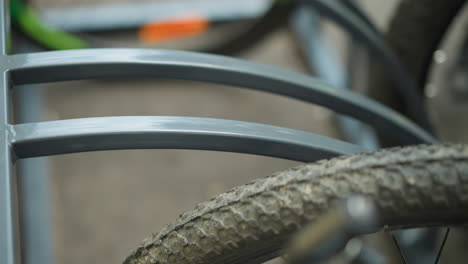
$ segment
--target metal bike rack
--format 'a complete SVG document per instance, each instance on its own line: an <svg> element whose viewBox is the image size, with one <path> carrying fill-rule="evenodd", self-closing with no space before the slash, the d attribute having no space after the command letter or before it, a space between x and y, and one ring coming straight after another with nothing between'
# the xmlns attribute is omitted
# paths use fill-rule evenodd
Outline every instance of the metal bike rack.
<svg viewBox="0 0 468 264"><path fill-rule="evenodd" d="M1 71L0 100L1 117L0 143L0 264L16 264L20 262L21 248L18 234L16 181L14 163L18 159L59 154L101 150L139 148L168 148L214 150L256 154L302 161L312 161L323 158L366 151L366 149L355 145L301 131L247 122L202 118L176 117L111 117L89 118L21 124L14 124L12 118L13 114L9 98L13 85L95 78L146 77L210 82L248 88L285 96L324 106L342 114L348 115L367 123L403 143L431 143L436 141L431 135L399 114L371 100L348 91L337 89L330 85L305 75L231 58L190 52L126 49L97 49L8 55L9 25L7 1L0 0L0 67Z"/></svg>
<svg viewBox="0 0 468 264"><path fill-rule="evenodd" d="M395 88L401 94L404 99L405 106L408 110L409 114L413 120L427 130L432 132L432 126L429 120L422 97L418 95L417 85L415 81L403 67L396 56L391 51L383 40L367 22L362 19L359 15L355 14L339 1L319 0L296 0L299 2L313 7L320 12L329 17L335 22L351 33L356 39L365 43L370 53L381 61L382 65L391 76L395 84Z"/></svg>
<svg viewBox="0 0 468 264"><path fill-rule="evenodd" d="M9 71L12 83L21 84L100 78L145 77L209 82L247 88L285 96L327 107L339 113L350 116L374 126L378 130L403 143L412 143L435 142L432 136L401 115L390 109L365 97L347 90L339 90L323 81L300 74L264 65L227 57L190 52L178 51L134 49L84 49L86 50L62 51L10 55L4 66Z"/></svg>
<svg viewBox="0 0 468 264"><path fill-rule="evenodd" d="M329 47L327 40L324 36L320 26L320 16L312 7L305 5L300 5L292 15L290 23L294 33L309 69L318 77L341 89L345 89L349 88L351 77L347 75L346 67L341 64L333 49ZM347 141L375 150L379 148L378 138L374 130L370 127L352 118L339 115L336 117L338 126Z"/></svg>
<svg viewBox="0 0 468 264"><path fill-rule="evenodd" d="M329 138L291 129L245 122L206 118L174 117L99 117L16 125L8 128L13 130L10 140L17 158L26 158L88 151L126 149L191 149L224 151L254 154L307 162L339 155L356 153L366 151L366 149L358 146Z"/></svg>

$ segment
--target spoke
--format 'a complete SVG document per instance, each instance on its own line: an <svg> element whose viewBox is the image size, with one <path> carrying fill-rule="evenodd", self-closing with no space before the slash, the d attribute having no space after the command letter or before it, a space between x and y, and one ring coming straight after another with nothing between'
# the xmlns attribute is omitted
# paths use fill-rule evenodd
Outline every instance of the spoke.
<svg viewBox="0 0 468 264"><path fill-rule="evenodd" d="M446 242L448 238L450 232L450 228L447 228L447 229L444 236L441 246L439 250L436 258L434 264L438 264L440 258Z"/></svg>
<svg viewBox="0 0 468 264"><path fill-rule="evenodd" d="M407 264L407 262L405 257L400 247L393 231L391 231L390 234L395 244L395 245L399 252L400 256L403 261L404 264Z"/></svg>

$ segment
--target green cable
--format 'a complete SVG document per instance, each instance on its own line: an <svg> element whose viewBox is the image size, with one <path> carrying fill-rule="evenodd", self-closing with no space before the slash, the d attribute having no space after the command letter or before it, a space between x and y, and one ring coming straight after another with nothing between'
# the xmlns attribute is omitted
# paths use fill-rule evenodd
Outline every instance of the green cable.
<svg viewBox="0 0 468 264"><path fill-rule="evenodd" d="M56 29L51 28L43 24L39 16L34 11L32 8L26 5L20 0L10 0L10 14L13 21L17 23L23 32L31 38L49 49L56 50L77 49L81 49L89 47L88 43L73 35Z"/></svg>
<svg viewBox="0 0 468 264"><path fill-rule="evenodd" d="M19 0L11 0L9 3L10 11L10 15L12 20L15 21L18 19L19 15L20 14L22 9L24 9L25 5Z"/></svg>

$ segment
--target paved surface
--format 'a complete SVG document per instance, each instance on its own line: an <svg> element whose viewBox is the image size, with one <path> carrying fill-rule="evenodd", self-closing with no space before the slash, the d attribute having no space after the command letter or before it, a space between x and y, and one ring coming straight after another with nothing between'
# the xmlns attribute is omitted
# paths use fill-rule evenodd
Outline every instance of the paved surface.
<svg viewBox="0 0 468 264"><path fill-rule="evenodd" d="M238 185L299 164L294 162L248 155L197 151L153 150L129 150L66 155L51 158L50 162L55 241L58 263L120 263L133 248L144 238L198 203ZM282 97L224 86L180 81L134 80L120 81L100 81L70 82L48 85L46 91L48 104L47 119L60 119L99 116L136 115L164 115L212 117L256 122L294 128L339 138L330 111ZM243 57L248 59L296 71L305 72L305 68L289 32L285 29L277 33ZM385 16L381 14L391 11L385 7L390 1L368 1L365 8L379 11L378 22L384 26ZM56 1L42 0L45 5Z"/></svg>

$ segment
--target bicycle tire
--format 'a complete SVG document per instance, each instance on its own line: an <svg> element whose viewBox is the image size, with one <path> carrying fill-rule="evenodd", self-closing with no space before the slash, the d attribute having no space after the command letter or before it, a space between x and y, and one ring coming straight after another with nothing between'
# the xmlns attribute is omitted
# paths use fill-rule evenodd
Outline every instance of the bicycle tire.
<svg viewBox="0 0 468 264"><path fill-rule="evenodd" d="M394 14L389 23L388 29L384 36L385 40L398 57L407 71L416 79L418 86L418 92L423 95L428 75L433 59L433 54L440 45L445 33L450 25L467 0L402 0L395 10ZM369 85L369 96L407 115L402 104L403 100L386 76L384 70L379 67L374 67L371 77L371 85Z"/></svg>
<svg viewBox="0 0 468 264"><path fill-rule="evenodd" d="M389 228L397 228L434 225L461 224L468 222L468 145L422 145L403 148L397 148L322 161L293 168L233 189L207 202L199 204L194 210L182 214L179 219L169 224L159 233L148 239L126 259L125 264L160 263L208 263L213 264L260 263L280 255L283 247L294 231L323 213L334 200L357 193L366 195L375 200L380 210L383 224Z"/></svg>

